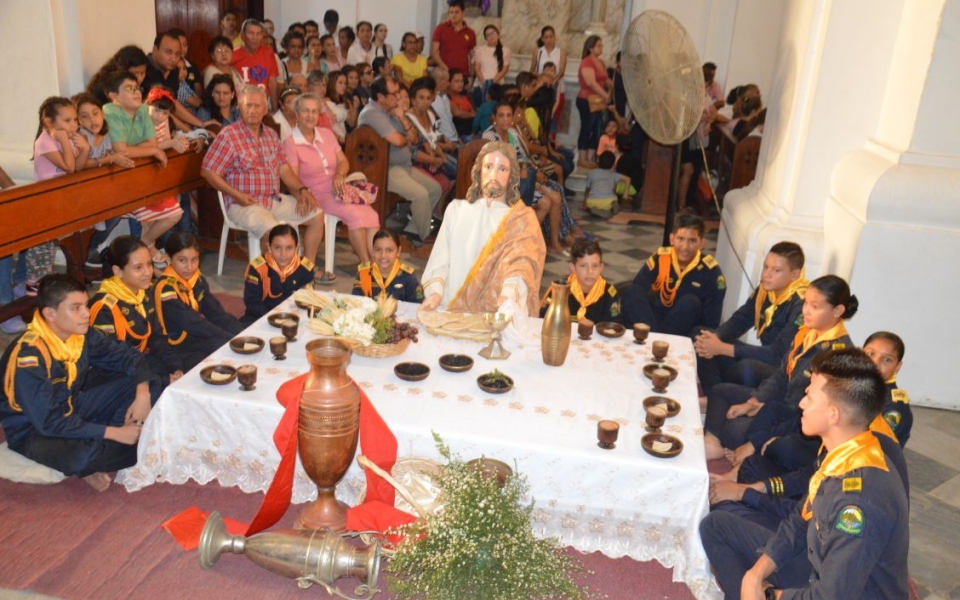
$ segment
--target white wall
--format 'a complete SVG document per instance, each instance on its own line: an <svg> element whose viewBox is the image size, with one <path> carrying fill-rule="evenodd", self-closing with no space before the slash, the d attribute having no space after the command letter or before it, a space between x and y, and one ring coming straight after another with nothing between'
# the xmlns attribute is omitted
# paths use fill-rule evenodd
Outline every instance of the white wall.
<svg viewBox="0 0 960 600"><path fill-rule="evenodd" d="M430 0L330 0L319 4L313 0L265 0L264 5L265 17L274 21L279 38L291 23L312 19L322 24L323 13L329 9L337 10L340 17L340 25L351 25L355 30L357 21L366 20L373 24L384 23L388 25L388 35L387 42L398 52L404 31L420 31L426 35L428 45L432 31L434 5Z"/></svg>

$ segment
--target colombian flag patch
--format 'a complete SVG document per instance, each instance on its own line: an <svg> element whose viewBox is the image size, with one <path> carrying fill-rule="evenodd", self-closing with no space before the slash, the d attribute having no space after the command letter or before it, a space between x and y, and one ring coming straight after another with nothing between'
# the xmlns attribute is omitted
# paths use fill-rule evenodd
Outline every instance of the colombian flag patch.
<svg viewBox="0 0 960 600"><path fill-rule="evenodd" d="M39 364L38 358L34 356L27 356L23 357L17 357L17 368L26 368L37 367Z"/></svg>

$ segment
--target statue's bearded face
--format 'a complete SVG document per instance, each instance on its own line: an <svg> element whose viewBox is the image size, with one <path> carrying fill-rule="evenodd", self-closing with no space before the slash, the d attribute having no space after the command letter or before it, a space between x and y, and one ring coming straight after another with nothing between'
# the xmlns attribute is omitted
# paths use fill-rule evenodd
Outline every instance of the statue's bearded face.
<svg viewBox="0 0 960 600"><path fill-rule="evenodd" d="M492 199L503 200L505 196L511 172L511 164L509 158L501 152L497 151L485 155L481 164L481 189L483 197Z"/></svg>

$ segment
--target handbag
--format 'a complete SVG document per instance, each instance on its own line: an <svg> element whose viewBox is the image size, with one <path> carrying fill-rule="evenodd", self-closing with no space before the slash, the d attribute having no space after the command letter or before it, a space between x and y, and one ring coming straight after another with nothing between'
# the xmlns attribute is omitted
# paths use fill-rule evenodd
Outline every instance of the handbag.
<svg viewBox="0 0 960 600"><path fill-rule="evenodd" d="M606 110L607 106L607 102L601 95L597 94L592 94L587 97L589 108L590 113L597 112L601 112Z"/></svg>
<svg viewBox="0 0 960 600"><path fill-rule="evenodd" d="M356 172L349 175L345 178L345 184L342 192L336 194L338 201L348 204L364 204L368 205L372 204L376 201L378 193L378 186L368 181L362 172Z"/></svg>

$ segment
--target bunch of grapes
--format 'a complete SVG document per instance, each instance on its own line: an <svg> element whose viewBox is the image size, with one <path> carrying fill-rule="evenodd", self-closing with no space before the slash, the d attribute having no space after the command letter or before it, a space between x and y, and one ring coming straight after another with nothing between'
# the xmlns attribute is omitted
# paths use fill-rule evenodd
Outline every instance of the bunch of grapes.
<svg viewBox="0 0 960 600"><path fill-rule="evenodd" d="M418 343L418 329L405 322L395 322L390 337L386 343L393 344L399 343L402 340L407 338L411 339L414 343Z"/></svg>

